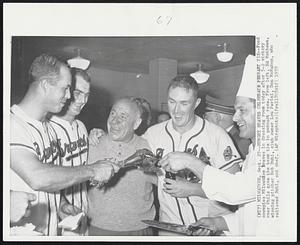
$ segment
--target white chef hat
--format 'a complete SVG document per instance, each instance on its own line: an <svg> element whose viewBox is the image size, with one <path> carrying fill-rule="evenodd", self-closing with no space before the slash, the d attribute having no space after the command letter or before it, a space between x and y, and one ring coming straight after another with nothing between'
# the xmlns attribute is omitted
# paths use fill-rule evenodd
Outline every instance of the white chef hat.
<svg viewBox="0 0 300 245"><path fill-rule="evenodd" d="M245 97L256 99L257 91L256 83L257 79L257 74L256 57L252 55L248 55L245 61L245 64L241 81L239 89L236 95L236 96L240 96Z"/></svg>

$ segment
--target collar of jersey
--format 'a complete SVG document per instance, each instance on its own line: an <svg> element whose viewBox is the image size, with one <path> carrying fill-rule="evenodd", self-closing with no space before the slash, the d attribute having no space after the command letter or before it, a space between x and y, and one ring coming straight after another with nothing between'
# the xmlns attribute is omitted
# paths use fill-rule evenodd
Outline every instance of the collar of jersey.
<svg viewBox="0 0 300 245"><path fill-rule="evenodd" d="M250 153L248 154L251 154L256 151L256 147L253 146L253 144L252 142L249 146L248 152Z"/></svg>
<svg viewBox="0 0 300 245"><path fill-rule="evenodd" d="M234 124L230 125L230 126L226 128L226 132L230 132L230 131L234 126Z"/></svg>
<svg viewBox="0 0 300 245"><path fill-rule="evenodd" d="M181 134L174 129L173 124L171 118L167 123L167 128L173 136L174 134L176 135L184 137L190 137L198 133L202 128L203 122L204 124L203 119L196 115L196 119L194 124L192 128L186 132L182 134Z"/></svg>
<svg viewBox="0 0 300 245"><path fill-rule="evenodd" d="M49 119L52 121L54 121L63 125L67 127L69 127L73 126L77 124L76 119L73 120L71 124L70 122L55 115L54 115Z"/></svg>

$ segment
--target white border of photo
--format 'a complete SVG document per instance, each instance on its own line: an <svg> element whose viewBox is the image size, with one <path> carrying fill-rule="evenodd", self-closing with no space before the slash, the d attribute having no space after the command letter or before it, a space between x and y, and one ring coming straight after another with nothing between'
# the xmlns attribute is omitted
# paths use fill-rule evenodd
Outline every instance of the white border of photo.
<svg viewBox="0 0 300 245"><path fill-rule="evenodd" d="M13 241L47 240L56 241L62 240L75 241L83 240L92 241L197 241L296 241L297 237L297 153L296 98L297 93L296 66L296 3L254 3L226 4L222 3L204 4L119 4L49 3L4 3L3 8L3 33L3 52L3 77L4 121L3 125L4 139L3 150L4 154L3 175L3 239ZM213 36L234 35L276 36L278 46L280 74L279 94L279 104L280 118L279 122L280 136L280 203L280 234L276 237L145 237L43 237L45 236L27 237L20 236L14 237L9 235L9 136L10 128L9 121L11 66L11 36Z"/></svg>

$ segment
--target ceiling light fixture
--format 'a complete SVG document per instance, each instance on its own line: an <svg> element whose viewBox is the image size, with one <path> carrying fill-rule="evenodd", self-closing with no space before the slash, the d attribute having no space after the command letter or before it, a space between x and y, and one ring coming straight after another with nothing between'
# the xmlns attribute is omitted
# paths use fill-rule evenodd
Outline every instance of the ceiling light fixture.
<svg viewBox="0 0 300 245"><path fill-rule="evenodd" d="M83 70L85 70L89 67L90 61L87 59L81 57L80 54L80 49L77 49L77 57L72 58L67 61L71 68L72 67L79 68Z"/></svg>
<svg viewBox="0 0 300 245"><path fill-rule="evenodd" d="M208 73L204 73L201 69L201 64L198 64L198 71L195 72L190 74L190 76L194 78L198 84L205 83L208 79L210 75Z"/></svg>
<svg viewBox="0 0 300 245"><path fill-rule="evenodd" d="M217 53L217 57L219 61L224 62L228 62L232 59L233 55L233 53L229 52L227 52L227 44L225 43L224 42L223 47L224 51L222 52ZM220 46L222 45L217 45Z"/></svg>

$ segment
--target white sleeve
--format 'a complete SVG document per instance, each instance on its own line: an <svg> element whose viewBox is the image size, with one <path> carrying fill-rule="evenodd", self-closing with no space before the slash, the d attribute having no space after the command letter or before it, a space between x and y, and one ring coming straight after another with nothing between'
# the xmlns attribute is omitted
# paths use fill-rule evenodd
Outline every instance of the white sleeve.
<svg viewBox="0 0 300 245"><path fill-rule="evenodd" d="M35 141L30 132L26 127L22 121L15 116L11 116L10 119L11 126L10 127L10 150L19 149L28 150L34 154L38 157L36 149Z"/></svg>
<svg viewBox="0 0 300 245"><path fill-rule="evenodd" d="M224 231L226 235L231 236L235 236L240 235L239 232L239 216L238 214L239 210L238 210L234 213L232 213L222 216L224 219L227 225L229 231Z"/></svg>
<svg viewBox="0 0 300 245"><path fill-rule="evenodd" d="M256 197L256 170L255 166L251 167L247 171L243 172L238 172L235 174L231 174L227 172L220 170L210 166L206 166L203 173L202 187L207 197L210 199L226 203L232 205L236 205L243 204L249 202L254 201Z"/></svg>

